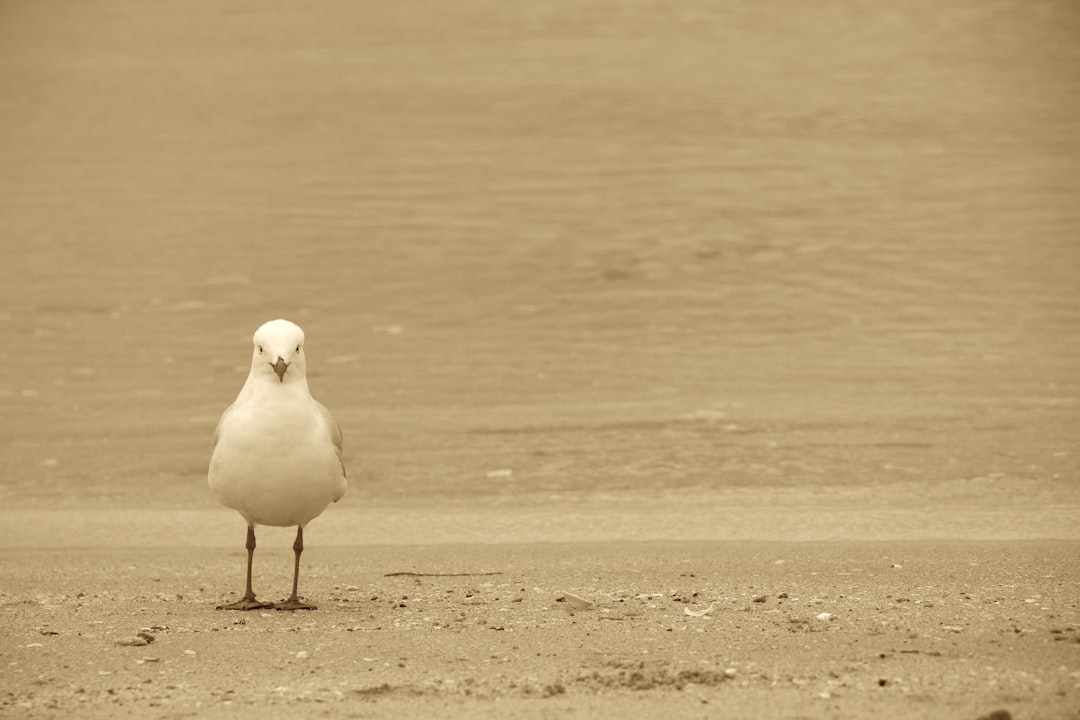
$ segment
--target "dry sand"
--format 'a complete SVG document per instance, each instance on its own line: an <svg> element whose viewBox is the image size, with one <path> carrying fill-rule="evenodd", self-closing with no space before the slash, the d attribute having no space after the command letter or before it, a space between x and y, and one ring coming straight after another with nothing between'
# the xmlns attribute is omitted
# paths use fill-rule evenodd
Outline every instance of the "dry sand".
<svg viewBox="0 0 1080 720"><path fill-rule="evenodd" d="M390 4L193 1L149 9L142 3L40 1L0 5L0 655L3 717L612 717L651 716L977 718L1001 709L1019 720L1079 715L1080 435L1080 14L1073 3L908 2L878 13L848 0L815 5L475 0ZM312 613L236 615L212 609L241 590L243 523L208 497L205 475L213 426L245 376L250 333L262 322L284 315L306 328L312 389L344 426L351 491L308 530L301 591L321 607ZM255 589L273 599L287 591L291 530L260 530ZM578 611L556 600L569 592L595 604ZM397 571L499 575L385 576Z"/></svg>
<svg viewBox="0 0 1080 720"><path fill-rule="evenodd" d="M1077 542L935 542L801 543L758 542L393 546L310 549L302 585L319 610L295 613L215 611L214 604L237 595L244 553L185 550L43 550L2 554L5 681L0 706L5 717L497 717L644 717L661 713L678 717L972 718L1003 709L1016 718L1075 717L1080 676L1080 610L1077 605ZM281 547L258 551L257 592L274 599L288 588L291 555ZM577 610L565 599L567 592L592 604Z"/></svg>

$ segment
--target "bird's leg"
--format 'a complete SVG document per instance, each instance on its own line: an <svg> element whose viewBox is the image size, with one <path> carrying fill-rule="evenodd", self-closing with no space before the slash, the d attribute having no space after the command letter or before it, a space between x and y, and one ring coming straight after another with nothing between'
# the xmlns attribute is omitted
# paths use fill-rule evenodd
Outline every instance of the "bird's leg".
<svg viewBox="0 0 1080 720"><path fill-rule="evenodd" d="M298 578L301 554L303 550L303 528L298 526L296 538L293 545L293 549L295 554L294 576L291 596L285 601L275 604L274 608L278 610L315 610L316 606L300 602L298 596Z"/></svg>
<svg viewBox="0 0 1080 720"><path fill-rule="evenodd" d="M256 600L252 587L252 575L253 555L256 545L256 540L253 526L249 525L247 531L247 537L245 546L247 550L247 562L246 585L244 596L239 600L233 603L216 606L220 610L252 610L272 607L273 603L264 603Z"/></svg>

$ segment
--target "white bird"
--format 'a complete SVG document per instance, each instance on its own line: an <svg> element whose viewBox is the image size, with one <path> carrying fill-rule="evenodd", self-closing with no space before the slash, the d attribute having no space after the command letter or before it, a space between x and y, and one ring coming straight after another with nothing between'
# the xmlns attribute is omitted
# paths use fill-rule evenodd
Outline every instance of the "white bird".
<svg viewBox="0 0 1080 720"><path fill-rule="evenodd" d="M247 523L247 576L244 597L219 609L251 610L271 607L281 610L316 609L298 599L298 578L304 527L332 502L337 502L347 490L346 473L342 459L342 431L328 410L311 396L307 382L303 331L299 326L282 318L262 324L256 331L250 373L236 400L224 412L215 431L215 445L207 476L212 494L224 505L238 511ZM251 577L256 525L297 527L292 593L286 601L276 604L257 601L252 590Z"/></svg>

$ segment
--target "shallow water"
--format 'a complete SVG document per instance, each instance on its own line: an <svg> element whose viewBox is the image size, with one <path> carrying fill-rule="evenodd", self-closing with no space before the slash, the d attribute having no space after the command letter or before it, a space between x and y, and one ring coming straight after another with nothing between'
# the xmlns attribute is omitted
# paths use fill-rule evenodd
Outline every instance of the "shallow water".
<svg viewBox="0 0 1080 720"><path fill-rule="evenodd" d="M1080 271L1080 13L1072 3L908 3L885 12L847 1L783 12L753 3L542 3L520 8L486 2L360 8L346 3L313 9L281 3L189 3L148 13L135 4L11 3L0 10L0 223L4 278L0 290L3 473L0 496L7 508L209 508L204 472L214 423L244 380L250 332L265 319L288 316L307 330L314 390L343 424L353 488L343 505L544 502L594 493L712 493L735 489L862 487L864 506L947 496L950 503L979 499L991 483L993 503L1076 506Z"/></svg>

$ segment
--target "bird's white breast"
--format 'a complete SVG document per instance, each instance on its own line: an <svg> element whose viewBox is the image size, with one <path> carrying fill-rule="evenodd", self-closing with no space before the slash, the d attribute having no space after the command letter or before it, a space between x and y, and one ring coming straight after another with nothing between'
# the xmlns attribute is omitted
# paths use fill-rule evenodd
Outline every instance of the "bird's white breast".
<svg viewBox="0 0 1080 720"><path fill-rule="evenodd" d="M221 503L240 512L249 523L276 526L304 526L344 493L346 480L332 432L321 409L303 387L301 393L283 385L244 397L227 411L219 426L218 441L211 459L209 478L210 489Z"/></svg>

